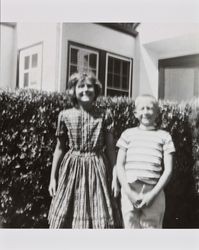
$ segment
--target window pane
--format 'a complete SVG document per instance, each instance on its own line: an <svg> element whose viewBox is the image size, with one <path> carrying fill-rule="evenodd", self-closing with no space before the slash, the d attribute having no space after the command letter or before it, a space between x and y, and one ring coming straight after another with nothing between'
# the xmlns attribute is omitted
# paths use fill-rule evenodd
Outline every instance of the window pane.
<svg viewBox="0 0 199 250"><path fill-rule="evenodd" d="M71 63L73 64L77 64L78 52L78 50L73 48L71 48Z"/></svg>
<svg viewBox="0 0 199 250"><path fill-rule="evenodd" d="M113 78L113 87L118 88L120 88L120 76L118 75L114 75Z"/></svg>
<svg viewBox="0 0 199 250"><path fill-rule="evenodd" d="M24 69L29 69L30 57L29 56L25 56L24 59Z"/></svg>
<svg viewBox="0 0 199 250"><path fill-rule="evenodd" d="M70 75L71 75L76 72L77 72L77 66L70 66Z"/></svg>
<svg viewBox="0 0 199 250"><path fill-rule="evenodd" d="M112 74L108 73L107 84L107 86L112 87L112 84L113 78Z"/></svg>
<svg viewBox="0 0 199 250"><path fill-rule="evenodd" d="M32 65L33 69L35 67L37 67L38 61L38 54L33 54L32 57Z"/></svg>
<svg viewBox="0 0 199 250"><path fill-rule="evenodd" d="M83 63L84 67L88 68L88 55L84 55L83 59Z"/></svg>
<svg viewBox="0 0 199 250"><path fill-rule="evenodd" d="M119 74L120 72L120 60L116 59L114 59L114 72Z"/></svg>
<svg viewBox="0 0 199 250"><path fill-rule="evenodd" d="M122 89L127 90L128 90L128 78L125 76L123 76L122 81Z"/></svg>
<svg viewBox="0 0 199 250"><path fill-rule="evenodd" d="M123 71L123 75L128 76L129 74L129 62L123 61L123 66L122 64L123 68L122 66Z"/></svg>
<svg viewBox="0 0 199 250"><path fill-rule="evenodd" d="M113 72L113 59L114 58L110 57L108 59L108 72Z"/></svg>
<svg viewBox="0 0 199 250"><path fill-rule="evenodd" d="M122 91L121 90L117 91L119 90L107 89L107 95L110 96L128 96L128 92Z"/></svg>
<svg viewBox="0 0 199 250"><path fill-rule="evenodd" d="M89 66L92 68L96 68L97 61L97 57L96 54L90 54L89 57Z"/></svg>
<svg viewBox="0 0 199 250"><path fill-rule="evenodd" d="M24 87L28 87L29 77L29 73L24 73Z"/></svg>

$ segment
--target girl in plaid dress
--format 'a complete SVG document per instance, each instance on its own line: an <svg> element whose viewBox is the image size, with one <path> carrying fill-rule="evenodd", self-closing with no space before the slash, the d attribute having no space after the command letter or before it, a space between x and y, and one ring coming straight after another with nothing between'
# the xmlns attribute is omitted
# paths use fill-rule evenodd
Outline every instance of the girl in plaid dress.
<svg viewBox="0 0 199 250"><path fill-rule="evenodd" d="M110 184L110 178L112 171L112 167L115 163L116 158L112 132L113 126L113 122L109 111L96 110L94 107L94 102L100 93L101 85L92 73L74 73L69 80L69 93L74 104L73 108L61 111L58 118L58 124L56 133L57 139L57 143L53 159L49 188L49 194L53 197L50 208L48 217L50 228L110 228L119 227L120 222L119 213L116 219L113 213L113 207L115 204L111 196ZM117 186L117 181L114 177L112 185L115 193ZM69 151L65 150L69 147ZM106 148L106 155L104 150Z"/></svg>

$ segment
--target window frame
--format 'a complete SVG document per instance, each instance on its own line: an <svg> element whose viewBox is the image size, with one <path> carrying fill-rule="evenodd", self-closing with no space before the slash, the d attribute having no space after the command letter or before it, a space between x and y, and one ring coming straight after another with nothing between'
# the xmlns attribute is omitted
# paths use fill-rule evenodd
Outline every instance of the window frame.
<svg viewBox="0 0 199 250"><path fill-rule="evenodd" d="M102 95L107 96L107 75L108 73L107 68L108 66L107 55L110 55L118 59L130 62L129 73L129 80L128 97L132 97L132 89L133 85L132 81L133 71L133 58L122 56L112 52L94 47L83 44L69 40L67 42L67 56L66 75L66 81L65 85L66 90L68 88L68 84L70 67L70 62L71 58L70 49L71 46L77 48L83 49L94 52L98 53L98 55L97 70L98 74L96 74L99 80L102 84ZM122 89L121 92L123 91Z"/></svg>
<svg viewBox="0 0 199 250"><path fill-rule="evenodd" d="M131 97L132 93L131 95L131 90L132 74L132 67L133 63L131 58L127 58L122 56L117 55L113 53L107 52L106 55L106 60L105 77L105 96L107 96L107 90L108 88L111 89L119 91L119 89L117 88L109 88L107 83L108 75L108 57L110 57L115 58L120 60L129 62L130 63L129 68L129 82L128 91L126 91L127 93L128 93L128 97ZM125 91L125 90L120 89L121 92L125 92Z"/></svg>
<svg viewBox="0 0 199 250"><path fill-rule="evenodd" d="M100 52L99 50L92 47L77 43L76 42L68 41L68 55L67 72L67 78L66 87L67 89L67 84L70 76L70 72L71 58L71 48L80 49L86 51L91 52L95 54L96 54L97 58L96 65L96 77L99 78L99 64L100 56Z"/></svg>
<svg viewBox="0 0 199 250"><path fill-rule="evenodd" d="M26 47L22 48L18 51L18 81L17 86L20 88L27 89L29 88L41 90L42 88L42 80L43 62L43 42L39 42ZM36 82L36 87L32 87L30 84L30 78L31 72L36 71L34 70L38 70L41 71L37 74L41 75L38 77L40 78L38 82ZM26 60L24 59L28 56L29 58L29 68L27 69L24 68L24 66L22 70L22 66L23 64L25 67L24 63L21 62L21 60ZM29 77L28 86L24 86L24 80L23 81L23 85L21 82L24 77L24 76L27 72L29 75ZM37 67L32 67L32 56L36 54L37 56ZM33 53L28 53L24 55L21 54L32 49L33 51ZM37 51L37 53L34 52L35 48ZM39 62L40 60L40 64ZM22 65L20 64L22 63ZM30 66L31 64L31 68ZM39 48L36 48L37 47Z"/></svg>

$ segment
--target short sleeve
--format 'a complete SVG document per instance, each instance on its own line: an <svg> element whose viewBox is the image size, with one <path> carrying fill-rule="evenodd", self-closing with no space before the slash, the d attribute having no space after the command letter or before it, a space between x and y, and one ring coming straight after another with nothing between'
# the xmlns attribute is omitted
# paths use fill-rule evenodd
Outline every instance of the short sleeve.
<svg viewBox="0 0 199 250"><path fill-rule="evenodd" d="M114 122L112 114L110 110L108 109L105 114L104 125L105 132L111 132L113 130L114 126Z"/></svg>
<svg viewBox="0 0 199 250"><path fill-rule="evenodd" d="M58 137L65 135L67 135L67 129L66 125L64 121L63 111L62 110L59 114L58 119L57 127L55 135Z"/></svg>
<svg viewBox="0 0 199 250"><path fill-rule="evenodd" d="M166 153L170 153L175 152L175 148L171 135L168 133L166 133L165 142L164 141L163 151Z"/></svg>
<svg viewBox="0 0 199 250"><path fill-rule="evenodd" d="M127 131L124 131L121 135L119 139L116 144L117 147L121 148L126 150L128 147L129 142L128 138Z"/></svg>

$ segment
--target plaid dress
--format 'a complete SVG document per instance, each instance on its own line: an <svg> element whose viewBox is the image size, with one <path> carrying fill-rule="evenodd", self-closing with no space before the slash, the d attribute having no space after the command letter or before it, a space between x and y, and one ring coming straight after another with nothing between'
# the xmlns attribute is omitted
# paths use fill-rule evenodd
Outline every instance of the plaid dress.
<svg viewBox="0 0 199 250"><path fill-rule="evenodd" d="M109 112L96 111L89 113L77 108L73 108L60 112L56 134L58 136L66 136L70 150L65 155L61 163L59 170L58 185L56 194L52 200L48 217L50 228L110 228L117 227L114 221L113 209L112 209L114 202L112 202L110 187L108 183L108 178L111 174L111 168L103 151L105 144L104 138L106 134L113 126L113 122Z"/></svg>

